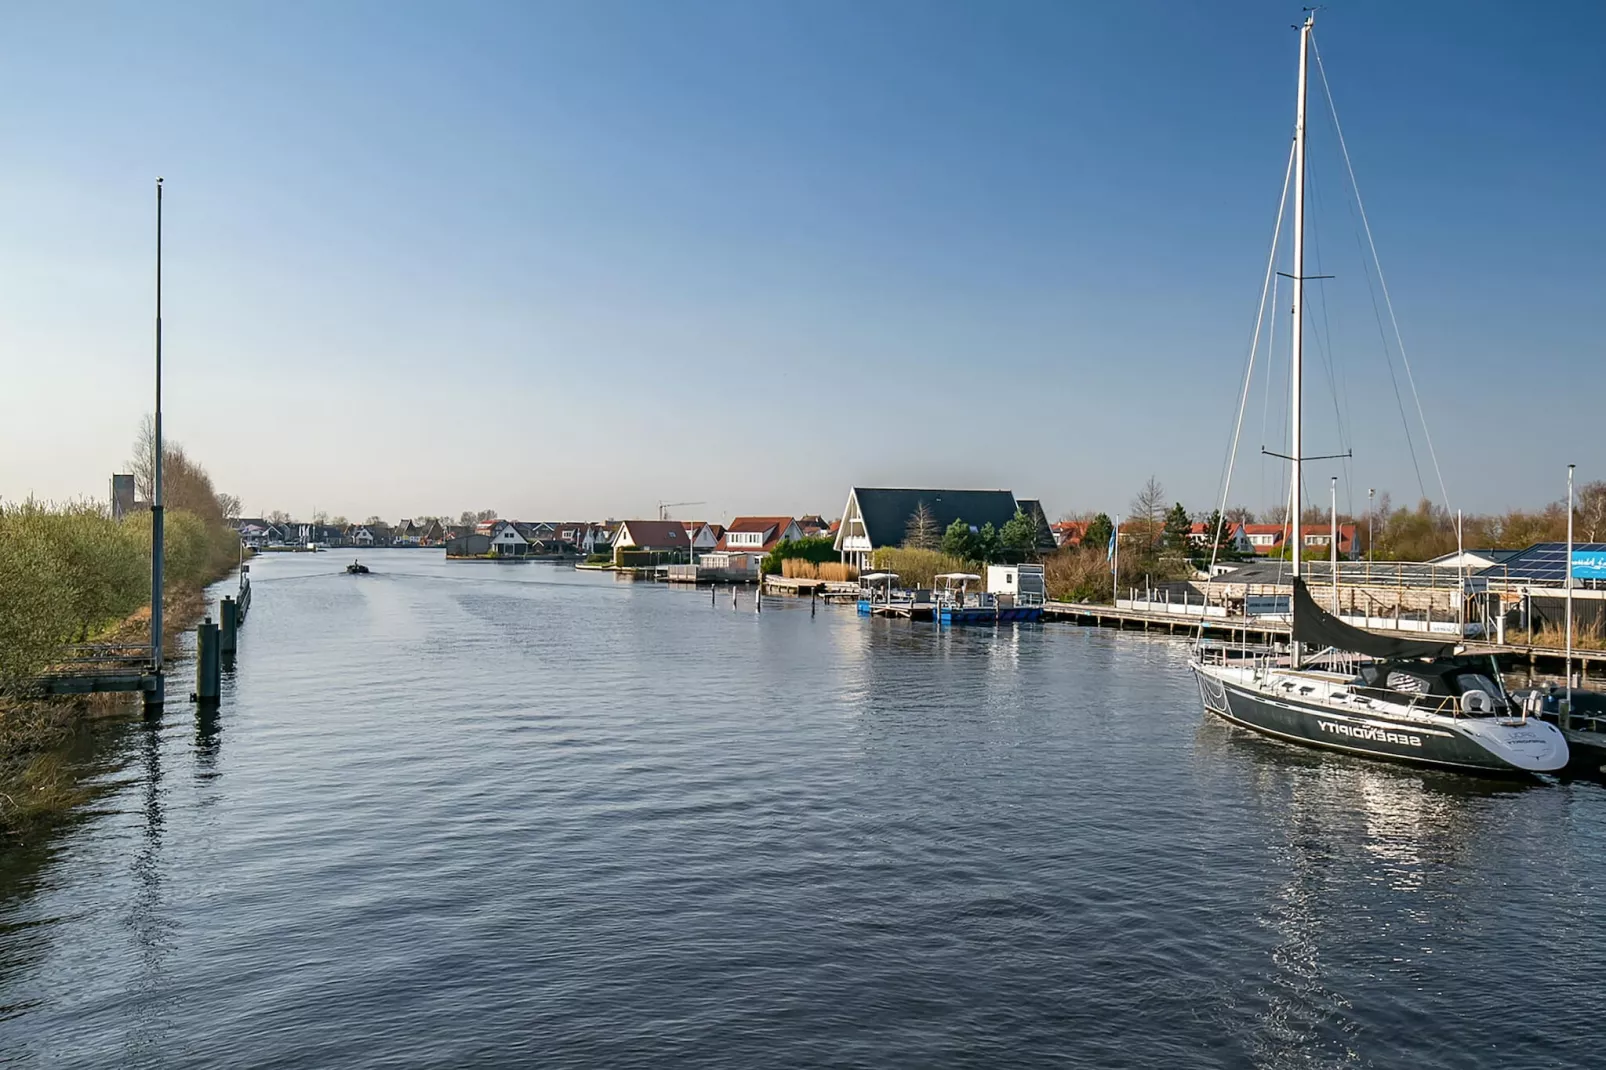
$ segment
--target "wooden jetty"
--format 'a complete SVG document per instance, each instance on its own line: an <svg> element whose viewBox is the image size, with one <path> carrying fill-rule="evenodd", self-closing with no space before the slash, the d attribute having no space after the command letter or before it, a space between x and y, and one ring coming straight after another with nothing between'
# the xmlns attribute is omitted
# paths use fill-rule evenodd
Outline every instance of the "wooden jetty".
<svg viewBox="0 0 1606 1070"><path fill-rule="evenodd" d="M1209 637L1256 643L1288 642L1290 628L1286 622L1275 618L1251 618L1123 607L1090 603L1047 602L1043 608L1044 618L1091 626L1180 635L1197 634L1203 624L1203 634ZM1494 655L1507 662L1525 663L1531 675L1537 675L1543 667L1559 672L1565 656L1564 649L1516 643L1497 643L1462 638L1459 643L1470 653ZM1606 680L1606 651L1574 649L1572 657L1586 680L1596 674ZM1453 634L1415 632L1452 641L1457 639ZM1370 629L1386 635L1402 634L1391 629Z"/></svg>
<svg viewBox="0 0 1606 1070"><path fill-rule="evenodd" d="M147 644L85 644L70 646L53 666L35 681L35 692L48 696L127 692L159 693L162 683L162 674L154 671L151 661L151 647Z"/></svg>

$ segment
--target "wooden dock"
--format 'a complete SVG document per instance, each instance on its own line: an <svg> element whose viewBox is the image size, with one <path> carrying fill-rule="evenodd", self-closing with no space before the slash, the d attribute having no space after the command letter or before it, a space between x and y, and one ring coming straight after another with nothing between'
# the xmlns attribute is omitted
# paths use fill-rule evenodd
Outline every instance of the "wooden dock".
<svg viewBox="0 0 1606 1070"><path fill-rule="evenodd" d="M1179 635L1198 634L1202 622L1204 636L1256 643L1287 642L1290 634L1289 624L1275 620L1164 612L1088 603L1047 602L1044 607L1044 619L1064 621L1083 625ZM1508 662L1525 663L1531 675L1543 670L1561 673L1565 656L1564 649L1520 644L1499 644L1467 639L1461 641L1468 653L1494 655ZM1586 680L1596 676L1606 679L1606 651L1575 649L1572 656L1575 664ZM1441 638L1447 641L1456 640L1453 634L1403 632L1373 629L1378 634Z"/></svg>
<svg viewBox="0 0 1606 1070"><path fill-rule="evenodd" d="M143 692L148 695L160 693L163 677L151 668L151 647L145 644L80 644L67 649L59 660L34 682L37 694L49 696L120 692Z"/></svg>

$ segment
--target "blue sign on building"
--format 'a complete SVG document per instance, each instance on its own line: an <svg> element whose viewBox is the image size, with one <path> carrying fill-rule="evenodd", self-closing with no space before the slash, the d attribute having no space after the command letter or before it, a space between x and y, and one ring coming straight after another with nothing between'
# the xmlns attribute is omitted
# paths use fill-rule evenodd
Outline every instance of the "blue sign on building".
<svg viewBox="0 0 1606 1070"><path fill-rule="evenodd" d="M1572 554L1571 575L1574 579L1589 579L1606 580L1606 552L1594 551L1574 550Z"/></svg>

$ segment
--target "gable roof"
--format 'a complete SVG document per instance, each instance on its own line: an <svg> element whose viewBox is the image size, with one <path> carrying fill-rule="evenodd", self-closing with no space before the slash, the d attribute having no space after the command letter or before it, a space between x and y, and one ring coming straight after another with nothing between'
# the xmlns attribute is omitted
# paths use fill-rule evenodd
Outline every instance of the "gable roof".
<svg viewBox="0 0 1606 1070"><path fill-rule="evenodd" d="M1040 501L1035 499L1017 499L1018 508L1033 520L1036 532L1037 549L1052 550L1057 546L1057 541Z"/></svg>
<svg viewBox="0 0 1606 1070"><path fill-rule="evenodd" d="M690 545L685 529L681 521L629 520L621 523L619 528L620 534L615 541L627 533L630 540L630 545L637 547L669 549Z"/></svg>
<svg viewBox="0 0 1606 1070"><path fill-rule="evenodd" d="M997 529L1012 519L1019 505L1010 490L971 490L900 488L854 488L849 494L857 503L859 515L872 548L901 545L905 540L909 518L923 501L931 513L939 532L945 531L957 518L978 529L989 522Z"/></svg>
<svg viewBox="0 0 1606 1070"><path fill-rule="evenodd" d="M733 533L758 534L764 536L760 549L766 552L774 548L795 522L792 517L737 517L726 528L715 548L717 550L754 550L752 546L733 547L728 542L728 536Z"/></svg>

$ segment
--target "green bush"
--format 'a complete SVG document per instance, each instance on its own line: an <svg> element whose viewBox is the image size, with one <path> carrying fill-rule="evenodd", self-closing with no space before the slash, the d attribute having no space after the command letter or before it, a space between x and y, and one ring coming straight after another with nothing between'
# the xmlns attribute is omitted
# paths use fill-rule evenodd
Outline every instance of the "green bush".
<svg viewBox="0 0 1606 1070"><path fill-rule="evenodd" d="M94 638L148 603L152 537L150 513L138 513L118 522L97 506L79 503L56 507L30 502L0 506L0 691L35 677L65 644ZM186 510L169 510L165 520L166 566L164 576L167 592L199 587L225 574L238 558L238 536L221 522L211 523Z"/></svg>
<svg viewBox="0 0 1606 1070"><path fill-rule="evenodd" d="M779 575L782 571L782 562L789 559L806 560L814 564L822 564L838 560L839 555L834 546L834 539L828 536L811 536L796 540L784 540L765 556L761 563L761 571L766 575Z"/></svg>

